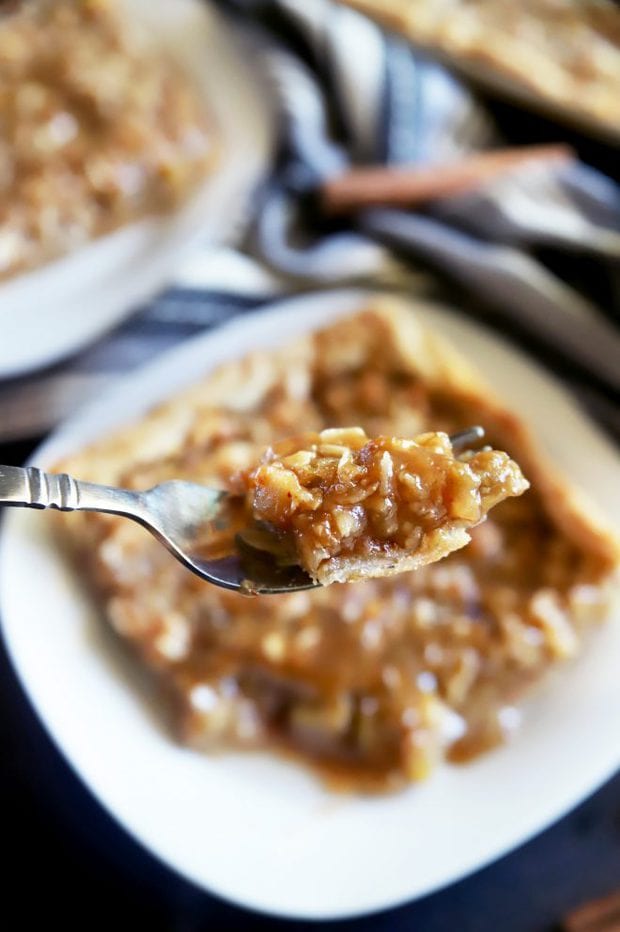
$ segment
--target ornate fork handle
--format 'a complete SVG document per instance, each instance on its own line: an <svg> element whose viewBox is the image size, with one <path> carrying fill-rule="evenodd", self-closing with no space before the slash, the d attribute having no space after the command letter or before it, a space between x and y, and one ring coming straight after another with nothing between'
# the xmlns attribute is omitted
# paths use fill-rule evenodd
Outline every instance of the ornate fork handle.
<svg viewBox="0 0 620 932"><path fill-rule="evenodd" d="M63 511L99 511L124 515L141 520L144 514L139 493L78 480L66 474L48 473L36 467L26 467L0 466L0 505L9 505L42 509L51 508Z"/></svg>

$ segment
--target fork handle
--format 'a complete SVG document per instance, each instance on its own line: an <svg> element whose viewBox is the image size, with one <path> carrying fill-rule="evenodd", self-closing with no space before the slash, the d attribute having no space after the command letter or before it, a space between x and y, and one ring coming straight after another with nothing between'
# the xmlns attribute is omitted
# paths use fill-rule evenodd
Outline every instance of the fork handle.
<svg viewBox="0 0 620 932"><path fill-rule="evenodd" d="M127 490L77 480L66 474L49 473L35 467L0 466L0 505L8 505L43 509L50 508L68 512L79 510L107 512L140 518L140 495Z"/></svg>

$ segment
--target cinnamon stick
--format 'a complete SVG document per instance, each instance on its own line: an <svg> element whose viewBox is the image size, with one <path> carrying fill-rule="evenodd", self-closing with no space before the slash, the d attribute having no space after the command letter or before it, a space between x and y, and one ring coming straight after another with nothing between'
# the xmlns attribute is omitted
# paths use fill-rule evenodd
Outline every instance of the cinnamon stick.
<svg viewBox="0 0 620 932"><path fill-rule="evenodd" d="M524 164L532 162L569 162L576 156L568 145L557 144L503 149L472 155L452 163L431 167L377 167L355 168L328 180L321 187L319 198L323 210L330 215L376 206L411 207L450 195L472 190L494 178Z"/></svg>
<svg viewBox="0 0 620 932"><path fill-rule="evenodd" d="M572 911L563 921L562 928L565 932L620 932L620 891L611 895L590 902Z"/></svg>

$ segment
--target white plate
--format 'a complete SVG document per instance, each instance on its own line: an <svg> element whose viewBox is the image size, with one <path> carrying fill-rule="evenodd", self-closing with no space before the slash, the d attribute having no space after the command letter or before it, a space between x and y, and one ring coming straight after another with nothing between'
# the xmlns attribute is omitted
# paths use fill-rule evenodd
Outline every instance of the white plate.
<svg viewBox="0 0 620 932"><path fill-rule="evenodd" d="M426 893L465 874L504 853L555 820L614 772L620 762L620 624L609 624L597 633L584 656L550 681L528 705L525 725L512 744L462 768L442 767L429 782L387 799L331 795L303 767L262 754L206 756L175 746L139 685L136 671L105 634L77 582L46 535L46 514L16 510L7 513L0 553L0 591L3 627L9 653L34 707L64 755L107 810L154 854L198 885L244 905L272 913L300 917L344 917L387 907ZM44 465L151 406L222 361L260 346L272 346L358 307L364 295L350 291L292 299L193 340L135 374L63 426L34 456L35 463ZM573 478L589 488L614 520L620 524L620 491L617 455L554 381L506 344L464 319L436 309L424 313L465 352L516 407L527 413L551 452Z"/></svg>
<svg viewBox="0 0 620 932"><path fill-rule="evenodd" d="M129 12L141 25L154 44L169 51L193 77L217 126L218 144L221 148L218 166L187 203L169 216L146 218L99 239L72 254L0 285L0 377L14 376L55 361L96 338L169 282L178 266L180 255L192 245L218 243L231 239L245 215L252 192L267 168L274 135L274 119L245 41L233 35L222 17L200 0L122 0Z"/></svg>

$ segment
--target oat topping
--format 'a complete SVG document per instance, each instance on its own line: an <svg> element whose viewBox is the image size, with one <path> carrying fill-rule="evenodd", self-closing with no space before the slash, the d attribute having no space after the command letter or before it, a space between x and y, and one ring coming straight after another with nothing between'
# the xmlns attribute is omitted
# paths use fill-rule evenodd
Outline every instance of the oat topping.
<svg viewBox="0 0 620 932"><path fill-rule="evenodd" d="M392 575L436 561L469 542L468 530L481 522L489 509L511 495L520 495L528 486L518 467L505 453L488 449L456 456L446 433L427 433L410 440L384 436L370 439L361 427L333 428L288 439L266 450L260 465L240 478L252 517L258 526L252 538L254 545L273 552L277 557L297 563L322 585L370 577Z"/></svg>

